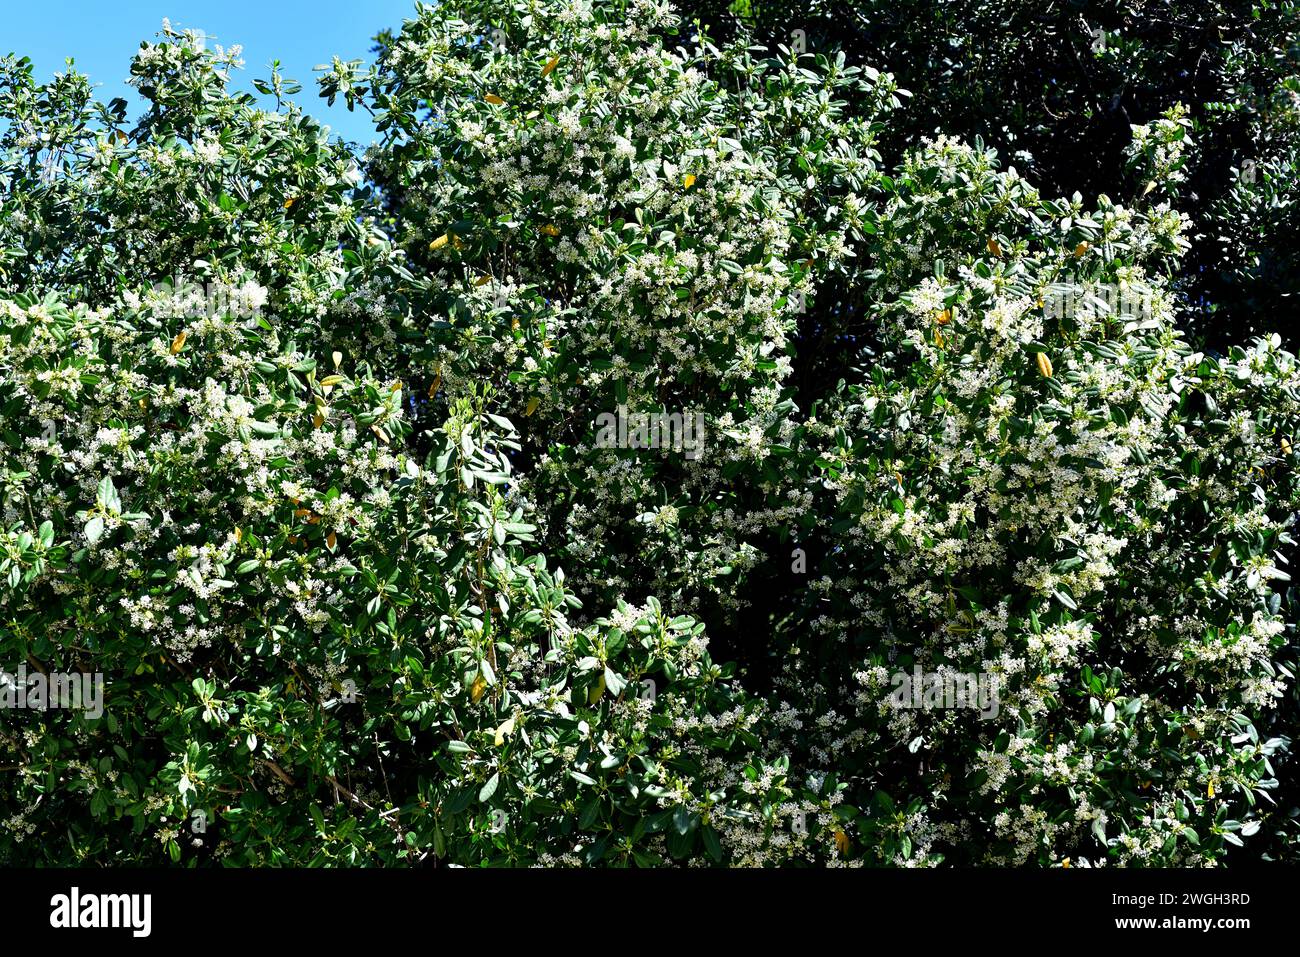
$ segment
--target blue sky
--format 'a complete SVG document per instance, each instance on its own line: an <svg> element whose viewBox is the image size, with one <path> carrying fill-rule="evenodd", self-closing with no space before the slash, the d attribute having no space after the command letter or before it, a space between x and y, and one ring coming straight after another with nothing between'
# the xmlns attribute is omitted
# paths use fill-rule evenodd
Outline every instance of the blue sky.
<svg viewBox="0 0 1300 957"><path fill-rule="evenodd" d="M268 76L270 60L280 58L282 75L299 81L304 89L296 98L304 108L345 138L368 144L374 134L365 112L350 113L338 101L332 109L317 96L313 68L337 55L344 59L368 58L373 34L388 26L396 30L414 12L415 0L34 0L6 0L0 19L0 56L11 52L30 57L41 81L64 69L64 58L73 57L77 69L99 84L99 98L105 101L120 95L134 105L140 100L125 82L130 58L143 39L153 40L165 16L178 28L203 29L214 44L243 46L244 70L236 77L237 86L252 92L251 79Z"/></svg>

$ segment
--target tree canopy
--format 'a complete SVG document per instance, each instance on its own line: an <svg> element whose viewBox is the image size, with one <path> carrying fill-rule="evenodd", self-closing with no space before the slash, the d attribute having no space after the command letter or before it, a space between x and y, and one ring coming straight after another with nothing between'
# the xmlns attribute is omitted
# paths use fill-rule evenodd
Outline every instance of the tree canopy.
<svg viewBox="0 0 1300 957"><path fill-rule="evenodd" d="M13 700L0 725L0 863L303 865L1195 865L1296 856L1298 802L1287 754L1297 709L1289 528L1300 504L1292 444L1300 433L1300 370L1278 313L1289 299L1295 116L1291 3L1097 6L949 1L721 8L643 0L445 0L378 37L373 62L333 62L319 77L321 95L373 114L380 139L364 152L329 137L280 75L256 81L273 106L233 87L237 57L170 26L130 61L145 113L94 102L89 79L72 72L40 84L25 58L0 59L0 659ZM104 711L18 704L17 667L27 676L103 675Z"/></svg>

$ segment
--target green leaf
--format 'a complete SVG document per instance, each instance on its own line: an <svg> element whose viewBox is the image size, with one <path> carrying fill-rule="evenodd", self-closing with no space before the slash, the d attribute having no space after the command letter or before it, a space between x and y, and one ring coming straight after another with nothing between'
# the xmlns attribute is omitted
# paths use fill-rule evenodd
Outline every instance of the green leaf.
<svg viewBox="0 0 1300 957"><path fill-rule="evenodd" d="M103 534L104 530L104 521L102 517L96 516L88 521L84 527L84 533L87 540L92 545L99 541Z"/></svg>
<svg viewBox="0 0 1300 957"><path fill-rule="evenodd" d="M705 826L701 828L701 835L706 851L715 863L721 864L723 860L723 853L721 844L717 834L711 826Z"/></svg>

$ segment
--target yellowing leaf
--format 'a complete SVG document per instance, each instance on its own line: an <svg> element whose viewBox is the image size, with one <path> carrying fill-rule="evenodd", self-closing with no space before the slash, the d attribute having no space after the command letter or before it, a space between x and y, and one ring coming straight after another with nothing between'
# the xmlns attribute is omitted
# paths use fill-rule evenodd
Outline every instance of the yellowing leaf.
<svg viewBox="0 0 1300 957"><path fill-rule="evenodd" d="M695 184L697 177L693 174L687 174L684 178L684 188L689 190Z"/></svg>
<svg viewBox="0 0 1300 957"><path fill-rule="evenodd" d="M549 60L542 69L541 76L544 78L550 74L557 66L560 60L559 54Z"/></svg>
<svg viewBox="0 0 1300 957"><path fill-rule="evenodd" d="M1052 364L1046 353L1040 352L1036 354L1036 361L1039 372L1046 378L1051 378L1053 374L1053 369Z"/></svg>
<svg viewBox="0 0 1300 957"><path fill-rule="evenodd" d="M1075 257L1082 257L1090 248L1089 244L1086 242L1080 242L1074 251Z"/></svg>
<svg viewBox="0 0 1300 957"><path fill-rule="evenodd" d="M837 850L842 854L848 853L850 843L847 834L841 829L834 830L834 838Z"/></svg>
<svg viewBox="0 0 1300 957"><path fill-rule="evenodd" d="M327 547L331 550L335 548L337 540L337 534L331 531L326 538Z"/></svg>
<svg viewBox="0 0 1300 957"><path fill-rule="evenodd" d="M483 97L487 102L496 105L502 105L505 101L494 93L488 93Z"/></svg>
<svg viewBox="0 0 1300 957"><path fill-rule="evenodd" d="M299 201L299 197L291 197L290 199L286 200L282 207L286 210L291 208Z"/></svg>
<svg viewBox="0 0 1300 957"><path fill-rule="evenodd" d="M599 677L596 683L590 690L588 694L588 704L596 704L605 692L606 684L603 672Z"/></svg>
<svg viewBox="0 0 1300 957"><path fill-rule="evenodd" d="M332 354L332 358L333 364L336 370L340 368L343 356L340 352L334 351Z"/></svg>
<svg viewBox="0 0 1300 957"><path fill-rule="evenodd" d="M170 354L174 356L178 354L183 347L186 340L186 333L181 332L173 340L170 347Z"/></svg>
<svg viewBox="0 0 1300 957"><path fill-rule="evenodd" d="M388 444L389 438L385 432L376 425L371 425L370 429L376 436L379 440L385 444Z"/></svg>
<svg viewBox="0 0 1300 957"><path fill-rule="evenodd" d="M511 717L495 729L494 736L494 744L499 747L504 744L505 740L513 731L515 727L515 718Z"/></svg>
<svg viewBox="0 0 1300 957"><path fill-rule="evenodd" d="M995 238L990 238L987 242L987 247L989 252L996 257L1002 257L1002 250L999 244Z"/></svg>
<svg viewBox="0 0 1300 957"><path fill-rule="evenodd" d="M475 281L475 285L480 287L485 284L491 280L491 275L485 275L480 277Z"/></svg>
<svg viewBox="0 0 1300 957"><path fill-rule="evenodd" d="M242 542L242 529L239 527L235 527L235 534L236 542L238 543Z"/></svg>
<svg viewBox="0 0 1300 957"><path fill-rule="evenodd" d="M940 326L945 325L952 320L952 309L944 309L936 313L935 320Z"/></svg>
<svg viewBox="0 0 1300 957"><path fill-rule="evenodd" d="M525 411L525 416L530 416L535 413L540 404L540 398L536 397L531 397L528 402Z"/></svg>
<svg viewBox="0 0 1300 957"><path fill-rule="evenodd" d="M1292 451L1292 447L1289 441L1285 436L1280 439L1280 447L1283 453L1287 455L1290 455Z"/></svg>
<svg viewBox="0 0 1300 957"><path fill-rule="evenodd" d="M436 250L446 245L449 241L449 235L445 234L437 238L430 243L429 248L431 250Z"/></svg>
<svg viewBox="0 0 1300 957"><path fill-rule="evenodd" d="M321 412L317 411L313 417L313 426L318 429L322 427L325 421L325 417Z"/></svg>
<svg viewBox="0 0 1300 957"><path fill-rule="evenodd" d="M473 703L477 703L483 696L487 687L487 682L481 673L476 676L470 688L470 696Z"/></svg>
<svg viewBox="0 0 1300 957"><path fill-rule="evenodd" d="M1208 783L1207 790L1207 796L1210 798L1214 798L1216 794L1215 787L1213 781Z"/></svg>
<svg viewBox="0 0 1300 957"><path fill-rule="evenodd" d="M559 235L559 229L552 224L548 224L541 227L541 232L546 235L554 237Z"/></svg>

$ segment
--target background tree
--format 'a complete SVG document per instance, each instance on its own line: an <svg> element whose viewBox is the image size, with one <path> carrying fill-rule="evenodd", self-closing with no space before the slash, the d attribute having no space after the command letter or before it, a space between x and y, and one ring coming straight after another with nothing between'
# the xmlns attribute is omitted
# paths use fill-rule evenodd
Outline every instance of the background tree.
<svg viewBox="0 0 1300 957"><path fill-rule="evenodd" d="M1173 182L1156 182L1194 223L1191 248L1179 268L1180 321L1209 347L1221 349L1247 335L1273 330L1294 341L1289 311L1297 290L1295 160L1300 130L1300 10L1291 0L1222 0L1192 4L1166 0L999 0L812 0L797 4L755 1L682 0L683 18L703 24L715 38L731 35L743 25L768 44L804 44L809 51L840 51L889 73L912 96L911 107L891 125L880 146L889 163L921 136L941 132L971 141L978 136L1049 195L1106 195L1119 202L1143 195L1150 183L1130 176L1125 157L1134 125L1145 125L1180 103L1186 108L1197 147ZM822 309L837 308L824 298Z"/></svg>

